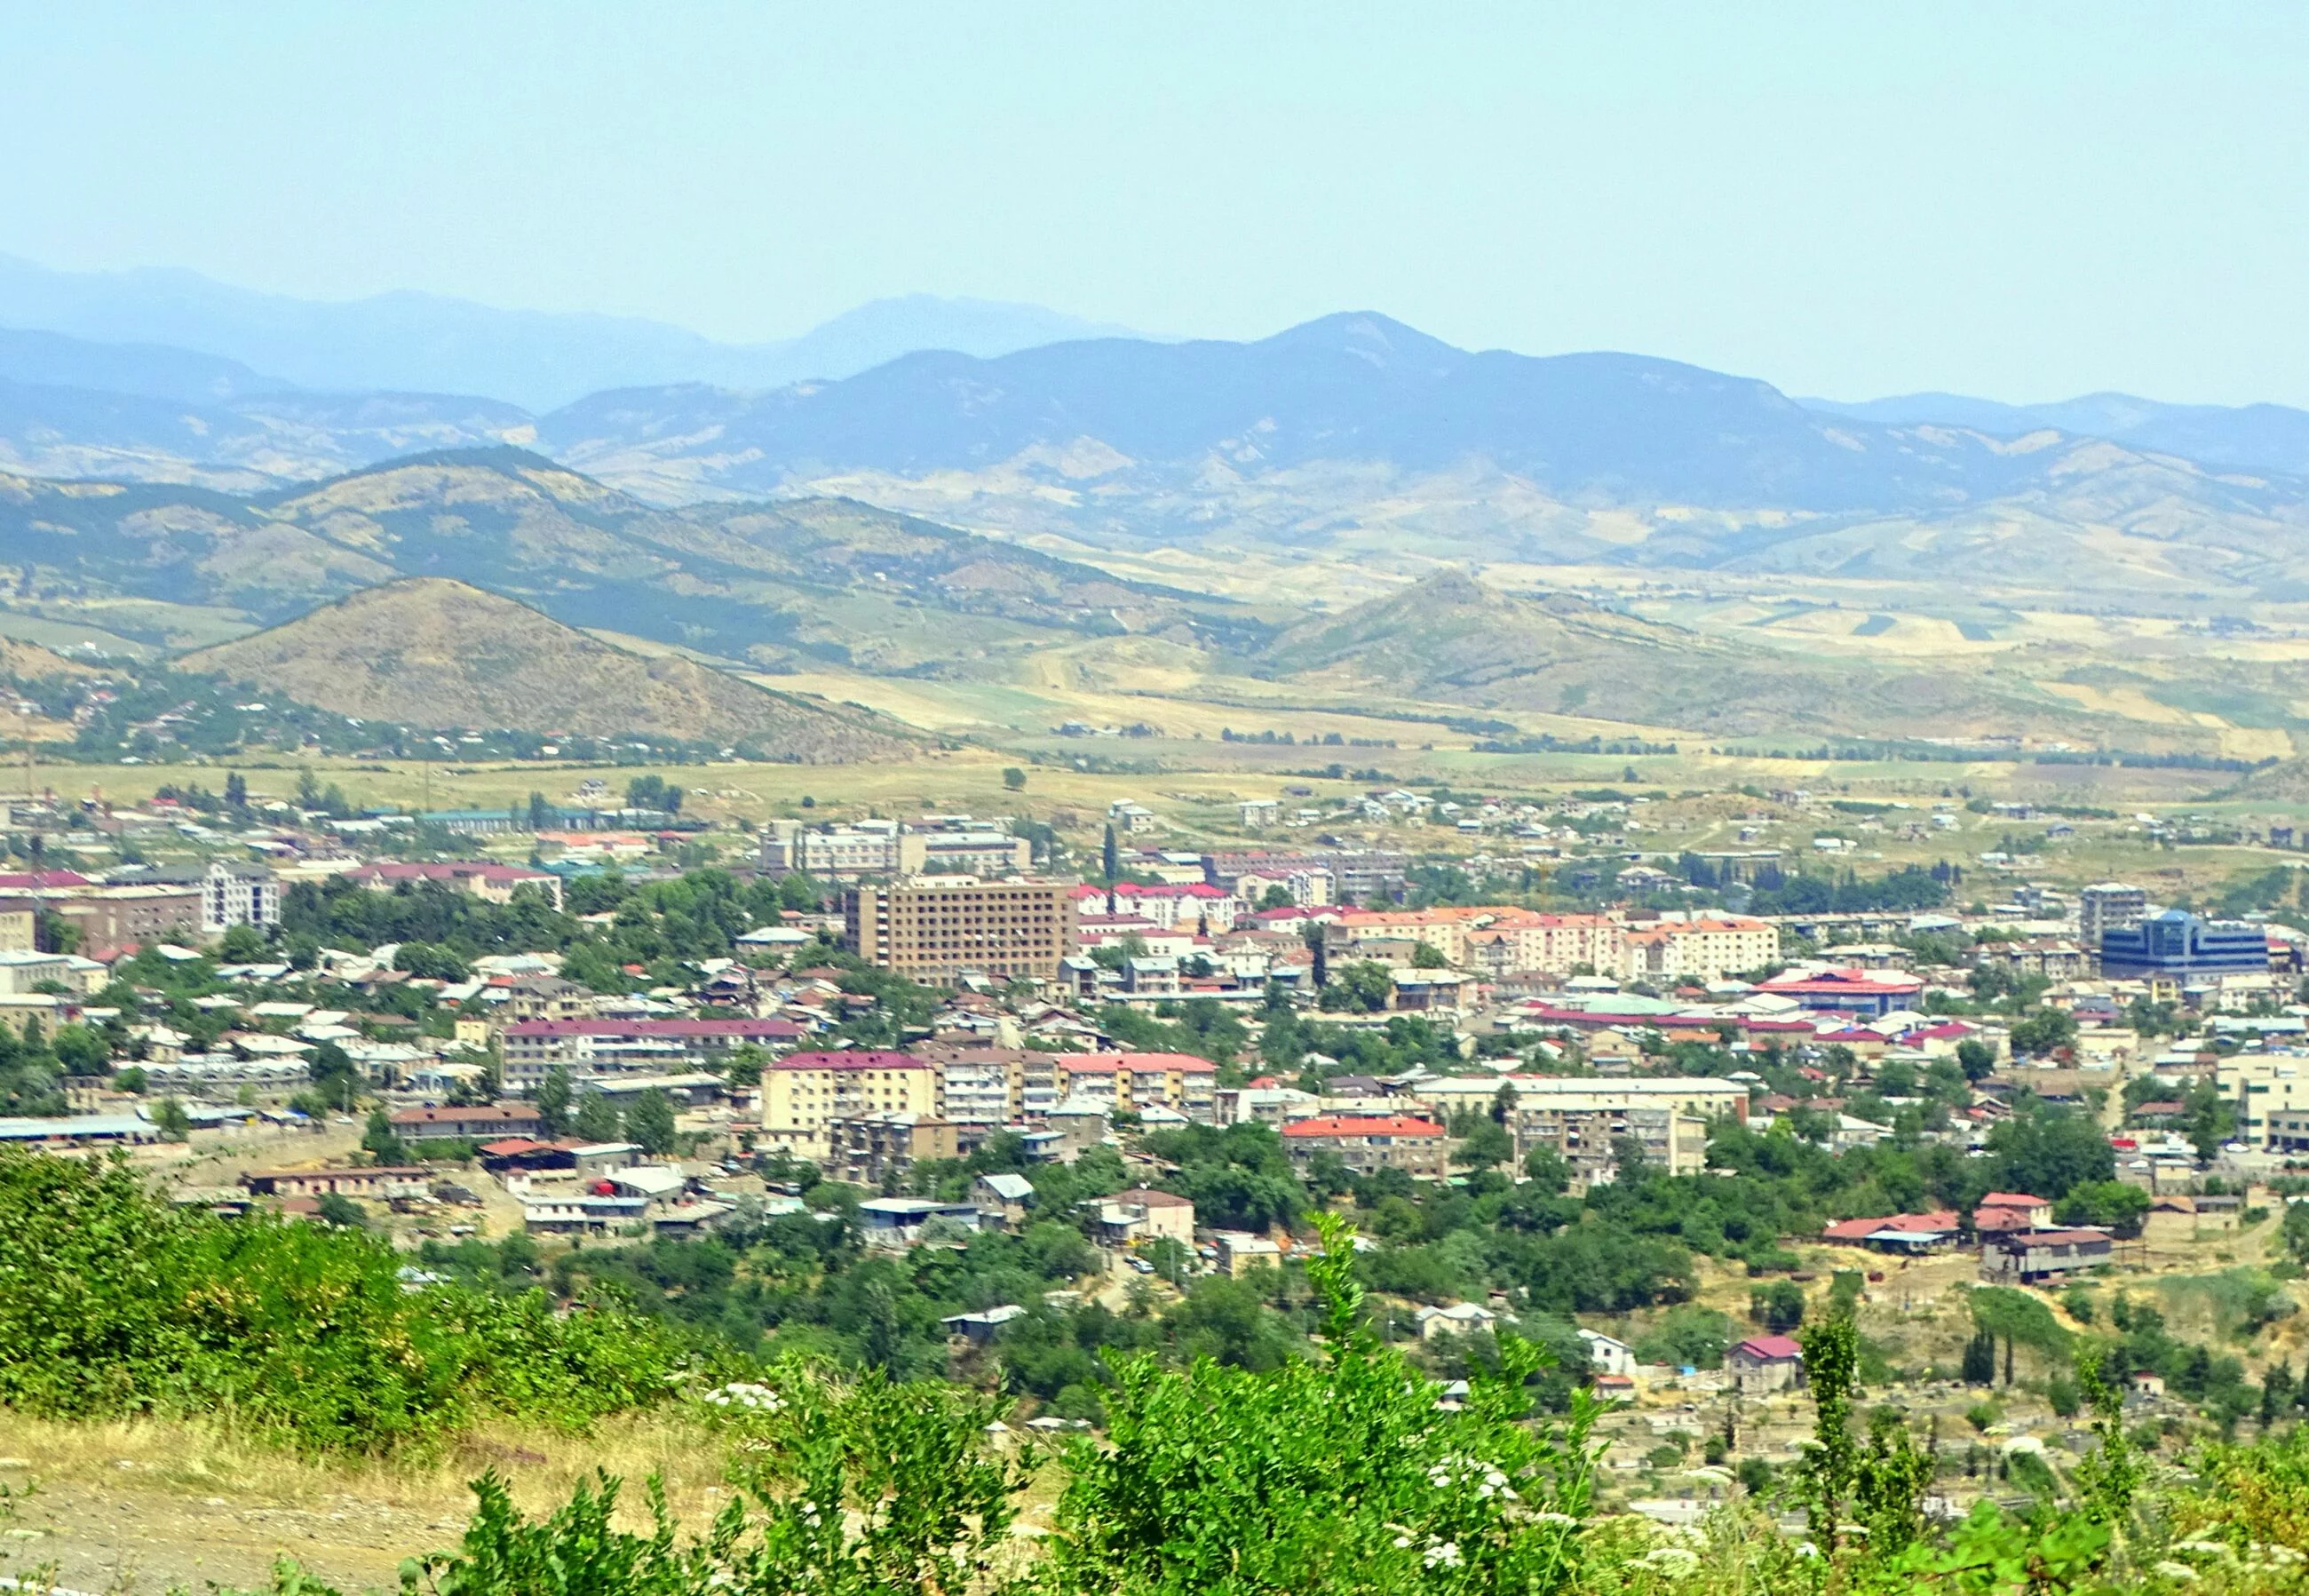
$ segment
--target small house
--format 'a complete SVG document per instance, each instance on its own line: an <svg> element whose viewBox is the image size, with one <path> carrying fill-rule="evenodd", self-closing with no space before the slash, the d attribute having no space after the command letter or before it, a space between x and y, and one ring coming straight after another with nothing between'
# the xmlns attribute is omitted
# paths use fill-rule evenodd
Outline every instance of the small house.
<svg viewBox="0 0 2309 1596"><path fill-rule="evenodd" d="M1802 1347L1794 1339L1781 1334L1745 1340L1731 1349L1726 1357L1734 1375L1737 1391L1743 1395L1761 1395L1794 1388L1800 1389L1804 1383Z"/></svg>

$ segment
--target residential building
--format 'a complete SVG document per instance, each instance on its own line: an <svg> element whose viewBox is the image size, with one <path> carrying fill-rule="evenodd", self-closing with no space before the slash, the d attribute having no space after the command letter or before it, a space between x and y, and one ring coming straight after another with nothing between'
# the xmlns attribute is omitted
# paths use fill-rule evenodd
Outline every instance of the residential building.
<svg viewBox="0 0 2309 1596"><path fill-rule="evenodd" d="M981 1228L1017 1229L1024 1225L1036 1196L1031 1182L1023 1175L1005 1172L979 1175L973 1184L971 1195L981 1213Z"/></svg>
<svg viewBox="0 0 2309 1596"><path fill-rule="evenodd" d="M961 1155L957 1125L930 1115L885 1112L835 1116L826 1128L826 1169L835 1178L860 1184L877 1185L887 1175L902 1175L920 1161L957 1159Z"/></svg>
<svg viewBox="0 0 2309 1596"><path fill-rule="evenodd" d="M1118 1052L1031 1055L1021 1061L1021 1097L1032 1106L1033 1088L1044 1074L1054 1100L1075 1098L1103 1103L1113 1108L1137 1111L1158 1106L1173 1108L1201 1123L1215 1119L1216 1064L1196 1055L1177 1053Z"/></svg>
<svg viewBox="0 0 2309 1596"><path fill-rule="evenodd" d="M761 1105L764 1141L806 1158L822 1160L830 1157L835 1120L879 1114L936 1118L938 1071L926 1061L896 1051L855 1051L794 1053L774 1062L762 1073Z"/></svg>
<svg viewBox="0 0 2309 1596"><path fill-rule="evenodd" d="M970 1202L948 1203L931 1199L904 1197L878 1197L860 1202L858 1213L865 1241L869 1245L895 1248L909 1247L923 1240L926 1228L938 1222L965 1232L978 1228L979 1212Z"/></svg>
<svg viewBox="0 0 2309 1596"><path fill-rule="evenodd" d="M1100 1240L1110 1246L1126 1246L1164 1239L1192 1248L1196 1212L1191 1200L1172 1193L1140 1187L1120 1191L1101 1201L1099 1219Z"/></svg>
<svg viewBox="0 0 2309 1596"><path fill-rule="evenodd" d="M1771 1335L1743 1340L1728 1351L1726 1360L1733 1372L1737 1390L1743 1395L1761 1395L1805 1385L1802 1344L1786 1335Z"/></svg>
<svg viewBox="0 0 2309 1596"><path fill-rule="evenodd" d="M2140 887L2114 882L2104 882L2084 887L2078 895L2079 939L2086 950L2097 955L2105 933L2113 931L2131 931L2147 916L2146 891Z"/></svg>
<svg viewBox="0 0 2309 1596"><path fill-rule="evenodd" d="M271 871L256 865L212 861L199 884L203 900L203 932L216 934L238 924L264 928L279 924L281 892L280 882Z"/></svg>
<svg viewBox="0 0 2309 1596"><path fill-rule="evenodd" d="M753 1045L773 1054L793 1045L809 1033L802 1026L789 1020L750 1019L524 1019L506 1027L501 1035L504 1080L507 1090L527 1096L558 1066L575 1078L683 1071L716 1065L737 1045Z"/></svg>
<svg viewBox="0 0 2309 1596"><path fill-rule="evenodd" d="M1973 961L1978 967L2002 970L2019 977L2039 977L2056 982L2083 978L2093 973L2094 958L2084 944L2060 938L2033 938L1983 944L1976 949Z"/></svg>
<svg viewBox="0 0 2309 1596"><path fill-rule="evenodd" d="M1707 912L1672 912L1627 925L1622 935L1624 953L1618 967L1627 978L1649 982L1715 981L1734 974L1758 970L1779 961L1778 928L1760 917Z"/></svg>
<svg viewBox="0 0 2309 1596"><path fill-rule="evenodd" d="M241 1176L241 1183L252 1194L283 1197L316 1197L331 1193L378 1200L420 1198L429 1195L429 1172L421 1167L376 1166L358 1168L250 1172Z"/></svg>
<svg viewBox="0 0 2309 1596"><path fill-rule="evenodd" d="M35 950L37 923L40 906L30 898L0 898L0 951L29 951Z"/></svg>
<svg viewBox="0 0 2309 1596"><path fill-rule="evenodd" d="M502 1103L478 1106L419 1106L398 1111L390 1115L394 1134L406 1142L463 1140L478 1143L516 1136L537 1138L545 1131L542 1113L527 1104Z"/></svg>
<svg viewBox="0 0 2309 1596"><path fill-rule="evenodd" d="M1596 1375L1633 1375L1638 1363L1629 1344L1603 1332L1583 1328L1578 1331L1578 1337L1587 1347L1589 1368Z"/></svg>
<svg viewBox="0 0 2309 1596"><path fill-rule="evenodd" d="M759 853L760 869L774 874L800 873L828 880L847 881L868 876L889 876L900 872L899 825L895 820L869 820L809 829L790 820L772 820L764 828Z"/></svg>
<svg viewBox="0 0 2309 1596"><path fill-rule="evenodd" d="M198 942L206 906L203 891L190 886L143 885L82 889L48 899L44 906L75 927L78 947L91 953L126 950L158 942Z"/></svg>
<svg viewBox="0 0 2309 1596"><path fill-rule="evenodd" d="M2279 1124L2280 1118L2290 1123L2309 1112L2309 1058L2294 1054L2240 1054L2221 1057L2216 1062L2214 1078L2221 1098L2237 1107L2236 1140L2255 1149L2285 1150L2279 1143L2293 1140L2293 1132Z"/></svg>
<svg viewBox="0 0 2309 1596"><path fill-rule="evenodd" d="M594 1011L597 997L589 988L552 976L531 976L514 980L508 988L503 1013L510 1020L570 1020L590 1017Z"/></svg>
<svg viewBox="0 0 2309 1596"><path fill-rule="evenodd" d="M1417 1179L1441 1180L1446 1174L1447 1132L1441 1124L1407 1115L1327 1115L1287 1123L1280 1133L1295 1172L1304 1175L1318 1153L1335 1154L1352 1175L1367 1175L1387 1167L1400 1169Z"/></svg>
<svg viewBox="0 0 2309 1596"><path fill-rule="evenodd" d="M1489 1308L1474 1304L1458 1302L1440 1306L1428 1305L1417 1309L1414 1317L1423 1340L1431 1340L1440 1335L1464 1336L1493 1331L1500 1316Z"/></svg>
<svg viewBox="0 0 2309 1596"><path fill-rule="evenodd" d="M946 983L970 973L999 979L1053 980L1061 958L1072 950L1074 907L1064 883L1026 881L982 882L968 877L922 877L887 886L860 886L844 896L844 936L848 948L869 964L921 981Z"/></svg>
<svg viewBox="0 0 2309 1596"><path fill-rule="evenodd" d="M1983 1279L2027 1285L2054 1279L2110 1261L2114 1248L2108 1232L2094 1228L2017 1230L1983 1238L1981 1273Z"/></svg>
<svg viewBox="0 0 2309 1596"><path fill-rule="evenodd" d="M1490 1109L1504 1086L1512 1097L1514 1115L1546 1111L1563 1114L1602 1112L1622 1115L1639 1108L1668 1109L1701 1119L1728 1118L1745 1123L1750 1094L1738 1081L1702 1077L1664 1077L1616 1080L1537 1076L1518 1073L1503 1077L1451 1076L1422 1078L1407 1084L1404 1095L1437 1111L1444 1119L1460 1108Z"/></svg>
<svg viewBox="0 0 2309 1596"><path fill-rule="evenodd" d="M2184 910L2170 909L2145 917L2131 928L2105 930L2098 947L2102 974L2114 978L2169 977L2184 983L2229 974L2268 973L2270 963L2268 933L2264 927L2246 923L2204 920Z"/></svg>
<svg viewBox="0 0 2309 1596"><path fill-rule="evenodd" d="M344 877L377 891L389 891L428 882L497 904L508 903L516 890L527 889L544 894L557 910L563 906L563 881L559 874L489 862L402 863L387 861L370 863L346 872Z"/></svg>
<svg viewBox="0 0 2309 1596"><path fill-rule="evenodd" d="M1005 1304L985 1310L947 1316L940 1321L949 1336L964 1340L977 1345L988 1345L999 1339L1002 1327L1014 1320L1026 1315L1029 1310L1016 1304Z"/></svg>
<svg viewBox="0 0 2309 1596"><path fill-rule="evenodd" d="M109 976L103 964L73 955L28 951L0 951L0 994L13 995L32 993L36 987L53 984L83 996L99 989Z"/></svg>
<svg viewBox="0 0 2309 1596"><path fill-rule="evenodd" d="M1213 1244L1218 1272L1232 1277L1240 1277L1258 1267L1279 1268L1283 1259L1283 1247L1269 1236L1250 1233L1221 1231L1214 1234Z"/></svg>

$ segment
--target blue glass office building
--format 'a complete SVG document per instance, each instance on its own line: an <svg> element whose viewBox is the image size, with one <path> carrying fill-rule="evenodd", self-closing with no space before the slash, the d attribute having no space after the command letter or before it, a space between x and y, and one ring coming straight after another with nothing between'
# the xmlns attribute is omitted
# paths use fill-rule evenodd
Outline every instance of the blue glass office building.
<svg viewBox="0 0 2309 1596"><path fill-rule="evenodd" d="M2223 975L2268 971L2270 964L2267 933L2261 926L2234 922L2209 922L2184 910L2171 909L2148 917L2133 927L2104 931L2099 950L2102 975L2114 978L2141 978L2158 975L2183 980Z"/></svg>

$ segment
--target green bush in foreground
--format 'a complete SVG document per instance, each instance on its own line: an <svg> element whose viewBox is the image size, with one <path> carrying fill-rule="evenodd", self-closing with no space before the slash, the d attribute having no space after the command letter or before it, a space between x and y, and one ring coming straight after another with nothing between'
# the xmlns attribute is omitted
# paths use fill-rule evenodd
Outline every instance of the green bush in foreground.
<svg viewBox="0 0 2309 1596"><path fill-rule="evenodd" d="M397 1276L402 1261L382 1240L350 1231L257 1217L225 1219L157 1199L125 1162L90 1162L0 1148L0 1403L63 1418L133 1414L216 1415L310 1450L376 1452L438 1436L483 1412L568 1425L661 1401L698 1358L673 1331L655 1322L597 1308L557 1317L541 1292L506 1297L447 1286L407 1292Z"/></svg>

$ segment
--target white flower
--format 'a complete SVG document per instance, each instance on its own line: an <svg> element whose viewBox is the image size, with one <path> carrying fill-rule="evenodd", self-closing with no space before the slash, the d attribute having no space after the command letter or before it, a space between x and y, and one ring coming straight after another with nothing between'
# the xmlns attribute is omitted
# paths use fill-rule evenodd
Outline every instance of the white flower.
<svg viewBox="0 0 2309 1596"><path fill-rule="evenodd" d="M1424 1554L1425 1565L1431 1569L1438 1567L1454 1568L1459 1566L1464 1559L1456 1541L1442 1541L1430 1546Z"/></svg>
<svg viewBox="0 0 2309 1596"><path fill-rule="evenodd" d="M1399 1535L1395 1538L1393 1544L1397 1548L1407 1548L1411 1544L1411 1539L1406 1535Z"/></svg>

